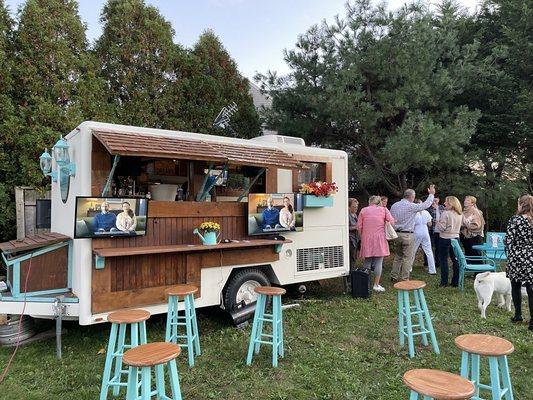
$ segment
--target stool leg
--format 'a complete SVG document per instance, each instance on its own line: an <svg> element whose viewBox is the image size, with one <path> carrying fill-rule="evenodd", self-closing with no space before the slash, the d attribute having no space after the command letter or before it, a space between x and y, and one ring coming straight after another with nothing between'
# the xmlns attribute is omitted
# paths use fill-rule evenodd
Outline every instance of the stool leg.
<svg viewBox="0 0 533 400"><path fill-rule="evenodd" d="M489 357L490 377L491 381L492 395L492 399L500 400L501 394L500 377L499 372L498 357Z"/></svg>
<svg viewBox="0 0 533 400"><path fill-rule="evenodd" d="M201 355L201 351L199 337L198 323L197 322L196 311L194 301L194 295L190 294L191 312L193 325L193 329L194 339L195 349L196 355Z"/></svg>
<svg viewBox="0 0 533 400"><path fill-rule="evenodd" d="M138 333L139 329L138 327L138 323L134 323L132 324L131 325L131 347L133 348L138 346L139 345L138 338Z"/></svg>
<svg viewBox="0 0 533 400"><path fill-rule="evenodd" d="M177 296L173 296L173 313L171 331L171 342L177 344L178 342L178 325L177 325L179 318L179 297Z"/></svg>
<svg viewBox="0 0 533 400"><path fill-rule="evenodd" d="M265 295L258 295L258 299L256 303L256 312L258 312L258 322L255 333L255 340L262 340L262 336L264 324L263 320L266 308L267 298ZM256 341L255 344L255 355L259 354L261 345L261 343Z"/></svg>
<svg viewBox="0 0 533 400"><path fill-rule="evenodd" d="M278 356L279 348L278 350L279 342L279 335L277 323L279 316L280 300L280 296L274 295L272 305L273 305L272 310L272 363L273 367L278 367Z"/></svg>
<svg viewBox="0 0 533 400"><path fill-rule="evenodd" d="M479 396L480 373L480 356L476 354L471 354L472 364L471 379L470 379L473 383L475 387L475 391L474 398L478 398Z"/></svg>
<svg viewBox="0 0 533 400"><path fill-rule="evenodd" d="M256 306L255 310L253 323L251 331L249 346L248 351L246 364L251 365L254 349L255 345L256 333L258 326L259 319L262 302L262 298L263 296L259 294L256 302Z"/></svg>
<svg viewBox="0 0 533 400"><path fill-rule="evenodd" d="M141 376L142 381L141 390L141 399L144 400L150 400L151 398L151 368L149 367L143 367L141 370Z"/></svg>
<svg viewBox="0 0 533 400"><path fill-rule="evenodd" d="M412 390L411 389L409 400L418 400L418 393L416 391Z"/></svg>
<svg viewBox="0 0 533 400"><path fill-rule="evenodd" d="M170 384L172 395L172 400L182 400L181 392L180 389L179 378L175 358L168 363L170 378Z"/></svg>
<svg viewBox="0 0 533 400"><path fill-rule="evenodd" d="M113 323L111 327L108 346L107 348L106 357L103 375L102 379L102 383L100 395L100 400L106 400L107 398L110 377L113 359L113 354L115 351L115 345L117 337L117 324Z"/></svg>
<svg viewBox="0 0 533 400"><path fill-rule="evenodd" d="M160 398L166 397L165 389L164 374L164 368L163 364L160 364L155 366L156 388L158 400Z"/></svg>
<svg viewBox="0 0 533 400"><path fill-rule="evenodd" d="M116 357L115 364L115 370L113 379L114 379L116 383L121 383L122 358L122 354L124 353L124 348L126 332L127 328L127 324L120 324L119 331L118 342L116 348L116 353L121 353ZM116 385L113 388L113 396L118 396L120 392L120 386Z"/></svg>
<svg viewBox="0 0 533 400"><path fill-rule="evenodd" d="M422 312L423 314L423 309L421 307L420 297L419 294L419 290L415 290L414 292L414 296L416 309L417 312ZM420 327L420 329L424 331L427 330L424 321L424 315L422 314L417 314L418 320ZM422 342L424 346L428 346L428 341L427 334L423 333L425 334L420 335L422 336Z"/></svg>
<svg viewBox="0 0 533 400"><path fill-rule="evenodd" d="M403 291L399 290L398 290L397 294L398 300L398 310L399 332L399 337L400 347L403 347L405 344L405 340L404 329L405 331L404 322L404 318L403 314L404 310L403 301Z"/></svg>
<svg viewBox="0 0 533 400"><path fill-rule="evenodd" d="M462 351L461 360L461 364L460 375L464 378L469 379L469 353Z"/></svg>
<svg viewBox="0 0 533 400"><path fill-rule="evenodd" d="M413 333L411 314L409 297L409 293L407 290L403 292L404 304L404 308L406 316L407 334L408 345L409 351L409 357L412 358L415 356Z"/></svg>
<svg viewBox="0 0 533 400"><path fill-rule="evenodd" d="M146 325L146 321L142 321L139 325L140 333L140 344L147 344L147 338Z"/></svg>
<svg viewBox="0 0 533 400"><path fill-rule="evenodd" d="M168 299L168 304L167 317L166 324L165 341L167 342L171 342L171 324L174 319L174 315L173 306L174 302L173 301L173 296L169 296Z"/></svg>
<svg viewBox="0 0 533 400"><path fill-rule="evenodd" d="M507 357L505 356L501 356L503 357L499 357L499 364L501 367L502 379L504 387L504 390L506 387L507 391L505 394L505 399L508 400L513 400L514 397L513 394L510 376Z"/></svg>
<svg viewBox="0 0 533 400"><path fill-rule="evenodd" d="M190 300L189 296L185 296L184 301L185 313L186 331L186 335L188 355L189 365L190 367L194 366L194 356L195 356L194 352L193 333L190 309L191 305L190 304Z"/></svg>
<svg viewBox="0 0 533 400"><path fill-rule="evenodd" d="M138 400L138 368L136 367L129 367L128 380L126 399L127 400Z"/></svg>
<svg viewBox="0 0 533 400"><path fill-rule="evenodd" d="M281 301L280 299L279 316L279 328L280 342L279 355L284 358L284 340L283 321L283 310L281 306Z"/></svg>
<svg viewBox="0 0 533 400"><path fill-rule="evenodd" d="M425 321L429 331L433 349L436 354L440 354L440 352L438 344L432 323L431 318L425 298L424 292L423 290L419 290L419 294L422 307L423 308L426 321Z"/></svg>

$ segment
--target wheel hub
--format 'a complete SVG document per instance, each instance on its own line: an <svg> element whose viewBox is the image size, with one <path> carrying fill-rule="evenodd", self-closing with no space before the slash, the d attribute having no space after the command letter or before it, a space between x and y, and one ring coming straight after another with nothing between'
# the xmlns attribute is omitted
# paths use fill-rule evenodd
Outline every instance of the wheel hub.
<svg viewBox="0 0 533 400"><path fill-rule="evenodd" d="M253 303L257 300L257 293L253 290L260 286L260 283L254 280L250 280L243 283L239 288L236 295L236 304L242 304L242 301L246 305Z"/></svg>

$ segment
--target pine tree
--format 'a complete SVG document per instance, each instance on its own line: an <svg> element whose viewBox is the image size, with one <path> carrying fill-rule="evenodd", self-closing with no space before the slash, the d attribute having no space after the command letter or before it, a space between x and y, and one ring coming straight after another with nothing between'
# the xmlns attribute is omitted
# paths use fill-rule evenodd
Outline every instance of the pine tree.
<svg viewBox="0 0 533 400"><path fill-rule="evenodd" d="M173 43L174 32L169 22L164 19L155 7L147 6L143 0L109 0L104 7L100 21L104 24L102 36L96 42L95 51L102 68L102 75L108 87L109 101L112 105L112 120L119 123L152 127L162 127L166 112L164 95L167 91L167 87L175 81L174 66L180 48Z"/></svg>
<svg viewBox="0 0 533 400"><path fill-rule="evenodd" d="M221 134L220 129L213 129L212 125L221 108L235 102L238 107L238 112L231 118L231 126L237 135L243 137L250 137L257 136L260 131L260 122L249 91L249 83L239 72L236 64L213 31L206 31L199 38L189 55L189 68L182 75L181 88L182 100L180 106L180 113L186 124L186 128L194 131ZM234 134L233 132L226 130L226 134Z"/></svg>
<svg viewBox="0 0 533 400"><path fill-rule="evenodd" d="M6 240L12 237L15 232L15 228L14 187L13 183L15 179L17 172L15 161L13 158L14 151L14 145L18 124L12 99L13 89L12 72L13 68L12 57L12 36L13 22L5 5L3 0L0 0L0 240Z"/></svg>
<svg viewBox="0 0 533 400"><path fill-rule="evenodd" d="M16 67L14 71L14 82L16 89L14 93L18 114L23 122L17 141L17 167L19 168L18 183L38 187L47 183L39 168L38 158L45 146L50 148L60 136L68 133L84 119L78 104L78 92L81 76L84 71L85 54L87 46L85 28L79 16L77 2L73 0L28 0L20 12L19 24L14 37Z"/></svg>

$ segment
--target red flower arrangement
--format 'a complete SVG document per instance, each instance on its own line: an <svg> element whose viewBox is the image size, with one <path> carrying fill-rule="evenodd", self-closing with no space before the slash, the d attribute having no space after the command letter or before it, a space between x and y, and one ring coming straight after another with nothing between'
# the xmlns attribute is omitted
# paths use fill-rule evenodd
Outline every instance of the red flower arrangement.
<svg viewBox="0 0 533 400"><path fill-rule="evenodd" d="M338 192L338 188L335 182L330 183L326 182L312 182L308 183L305 183L301 185L300 193L312 195L319 197L327 197Z"/></svg>

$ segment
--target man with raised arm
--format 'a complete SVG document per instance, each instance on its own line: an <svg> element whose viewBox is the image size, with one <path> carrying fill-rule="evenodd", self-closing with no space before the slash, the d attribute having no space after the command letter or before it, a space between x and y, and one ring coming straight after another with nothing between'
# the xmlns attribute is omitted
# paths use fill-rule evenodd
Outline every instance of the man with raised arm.
<svg viewBox="0 0 533 400"><path fill-rule="evenodd" d="M395 221L394 227L398 235L396 242L396 250L391 273L391 281L409 280L409 276L412 265L412 253L414 249L414 231L415 219L417 212L427 209L433 202L435 191L435 185L430 185L428 189L429 197L422 203L414 203L416 192L412 189L405 190L403 199L393 204L390 211Z"/></svg>

